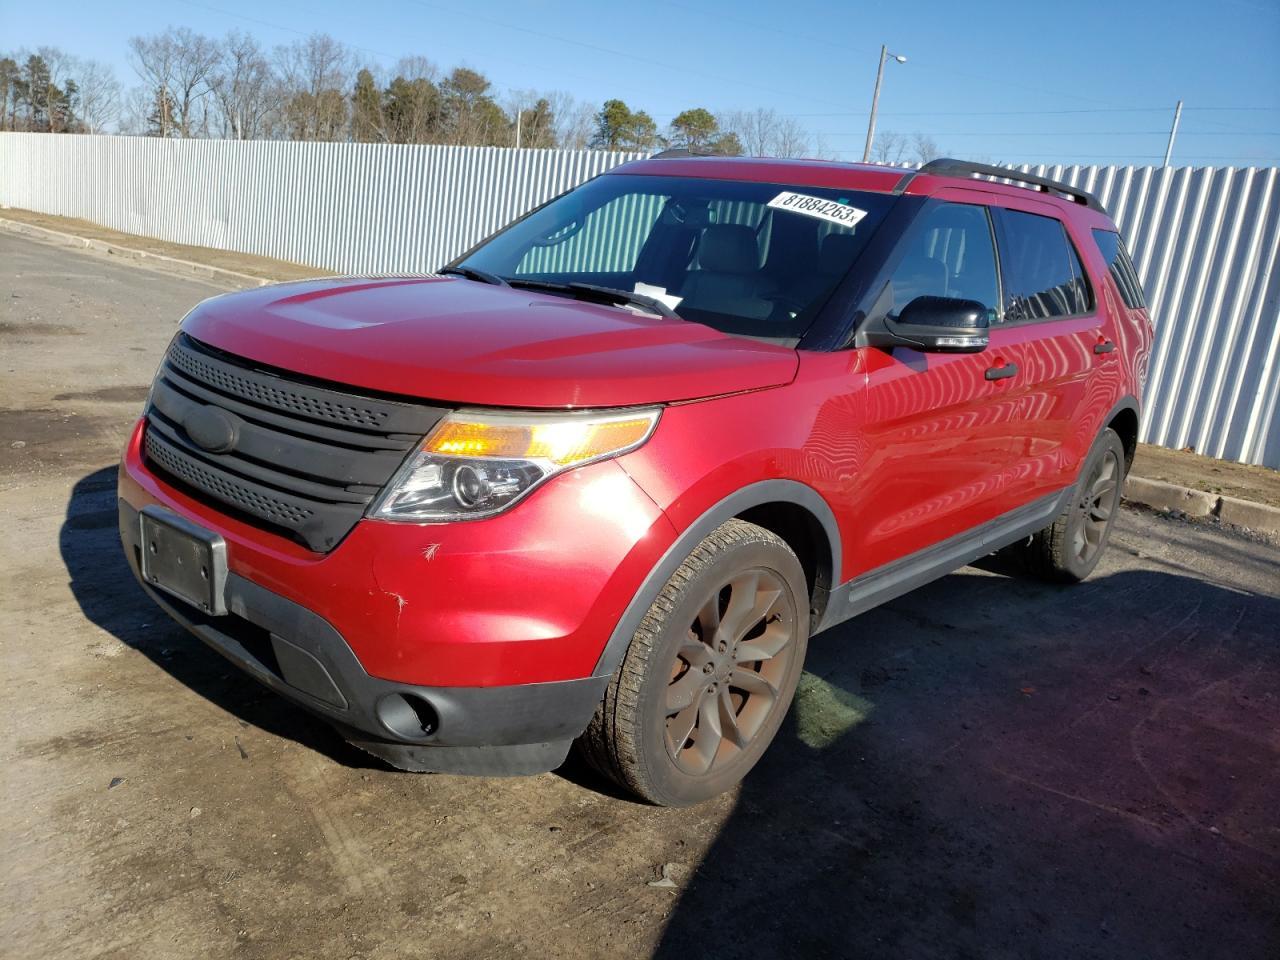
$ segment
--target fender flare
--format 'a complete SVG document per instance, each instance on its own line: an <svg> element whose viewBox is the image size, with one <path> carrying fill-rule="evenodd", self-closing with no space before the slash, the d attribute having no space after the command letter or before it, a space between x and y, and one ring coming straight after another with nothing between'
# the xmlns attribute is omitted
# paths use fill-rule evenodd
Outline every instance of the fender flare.
<svg viewBox="0 0 1280 960"><path fill-rule="evenodd" d="M723 523L754 507L778 502L793 504L806 510L821 525L830 546L833 579L838 579L842 557L840 533L833 511L825 499L812 487L794 480L772 479L751 484L730 494L712 506L681 532L646 577L615 626L598 660L592 675L596 677L610 677L621 662L632 637L646 614L673 574L700 542Z"/></svg>
<svg viewBox="0 0 1280 960"><path fill-rule="evenodd" d="M1110 409L1102 419L1095 432L1095 443L1098 436L1116 417L1121 411L1129 411L1133 413L1138 423L1138 430L1135 436L1135 450L1142 428L1142 412L1137 398L1128 394L1121 397ZM1089 448L1092 449L1092 442Z"/></svg>
<svg viewBox="0 0 1280 960"><path fill-rule="evenodd" d="M1137 398L1132 395L1125 395L1118 400L1104 417L1102 427L1104 427L1112 421L1118 413L1124 410L1130 410L1137 416L1141 425L1141 411Z"/></svg>

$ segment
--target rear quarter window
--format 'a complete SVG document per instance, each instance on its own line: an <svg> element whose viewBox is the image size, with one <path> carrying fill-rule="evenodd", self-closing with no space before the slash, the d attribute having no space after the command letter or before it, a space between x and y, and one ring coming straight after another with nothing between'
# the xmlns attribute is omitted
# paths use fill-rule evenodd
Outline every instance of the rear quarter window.
<svg viewBox="0 0 1280 960"><path fill-rule="evenodd" d="M1146 301L1136 269L1118 233L1102 229L1094 229L1092 233L1095 241L1108 267L1109 272L1115 283L1126 306L1131 309L1146 308Z"/></svg>

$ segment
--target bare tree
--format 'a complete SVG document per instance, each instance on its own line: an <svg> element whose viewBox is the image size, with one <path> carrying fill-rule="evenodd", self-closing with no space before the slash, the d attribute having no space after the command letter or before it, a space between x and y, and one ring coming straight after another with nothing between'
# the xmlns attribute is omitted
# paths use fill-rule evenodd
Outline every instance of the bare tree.
<svg viewBox="0 0 1280 960"><path fill-rule="evenodd" d="M270 66L258 42L250 34L231 30L221 43L219 61L209 80L215 99L220 132L223 137L243 140L264 138L269 132L270 118L274 102L273 92L274 80Z"/></svg>
<svg viewBox="0 0 1280 960"><path fill-rule="evenodd" d="M314 34L304 40L276 49L275 57L282 81L286 132L294 139L333 140L345 137L348 117L346 92L352 86L353 56L343 44L326 34Z"/></svg>
<svg viewBox="0 0 1280 960"><path fill-rule="evenodd" d="M221 59L221 52L216 41L206 36L197 34L186 28L169 31L174 38L177 55L174 62L172 95L175 102L179 132L184 138L207 133L207 126L203 123L197 124L197 120L207 117L207 105L204 100L211 92L210 81Z"/></svg>
<svg viewBox="0 0 1280 960"><path fill-rule="evenodd" d="M77 60L74 70L78 98L76 113L86 132L93 134L101 133L106 126L116 120L120 113L121 102L119 84L112 69L107 65L95 60Z"/></svg>
<svg viewBox="0 0 1280 960"><path fill-rule="evenodd" d="M438 66L425 56L417 55L410 55L401 58L397 61L392 71L393 74L411 80L423 79L428 81L434 85L438 85L441 77L441 72Z"/></svg>
<svg viewBox="0 0 1280 960"><path fill-rule="evenodd" d="M600 110L598 105L578 101L571 95L562 91L554 91L547 94L555 124L555 144L562 149L582 150L589 147L595 129L595 119Z"/></svg>
<svg viewBox="0 0 1280 960"><path fill-rule="evenodd" d="M733 111L717 115L722 130L736 134L747 156L790 158L812 155L813 147L810 138L804 129L795 118L784 116L771 109L759 108L749 111Z"/></svg>
<svg viewBox="0 0 1280 960"><path fill-rule="evenodd" d="M193 137L206 133L204 120L207 115L204 101L211 91L210 80L220 60L219 46L213 39L184 28L170 28L163 33L130 39L131 60L135 70L150 89L152 98L158 104L156 129L159 136Z"/></svg>
<svg viewBox="0 0 1280 960"><path fill-rule="evenodd" d="M887 130L878 134L872 148L871 157L872 162L890 165L899 165L909 162L911 144L905 136L896 132Z"/></svg>
<svg viewBox="0 0 1280 960"><path fill-rule="evenodd" d="M922 165L940 157L942 153L936 142L927 135L917 132L912 136L913 161Z"/></svg>
<svg viewBox="0 0 1280 960"><path fill-rule="evenodd" d="M170 37L166 34L149 37L134 36L129 39L130 62L146 89L141 96L131 98L130 106L136 114L131 118L137 130L145 129L147 110L144 104L164 99L172 88L176 53ZM161 137L170 137L173 121L166 110L161 110L158 118L157 135Z"/></svg>

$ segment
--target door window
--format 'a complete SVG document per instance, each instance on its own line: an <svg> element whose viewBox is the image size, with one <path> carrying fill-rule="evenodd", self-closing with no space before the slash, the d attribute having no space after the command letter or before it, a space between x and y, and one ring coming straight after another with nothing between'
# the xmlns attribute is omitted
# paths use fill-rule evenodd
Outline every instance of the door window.
<svg viewBox="0 0 1280 960"><path fill-rule="evenodd" d="M999 302L997 271L989 218L985 207L976 205L955 203L941 203L925 213L917 229L912 232L905 255L895 270L891 280L892 296L891 313L896 316L913 300L921 296L934 296L977 301L993 313Z"/></svg>
<svg viewBox="0 0 1280 960"><path fill-rule="evenodd" d="M1005 209L999 214L1002 222L1001 259L1006 301L1005 320L1011 322L1064 317L1087 313L1091 308L1091 293L1079 258L1060 221L1052 217Z"/></svg>

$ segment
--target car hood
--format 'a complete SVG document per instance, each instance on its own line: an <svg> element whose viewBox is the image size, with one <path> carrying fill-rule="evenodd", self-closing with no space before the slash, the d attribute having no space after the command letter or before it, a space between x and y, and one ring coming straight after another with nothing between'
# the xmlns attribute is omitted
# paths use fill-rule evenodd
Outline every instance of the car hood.
<svg viewBox="0 0 1280 960"><path fill-rule="evenodd" d="M799 357L793 349L727 335L701 324L450 277L344 278L268 286L221 296L200 304L184 319L183 330L206 344L263 364L360 388L461 404L531 407L607 407L687 400L782 385L794 379Z"/></svg>

